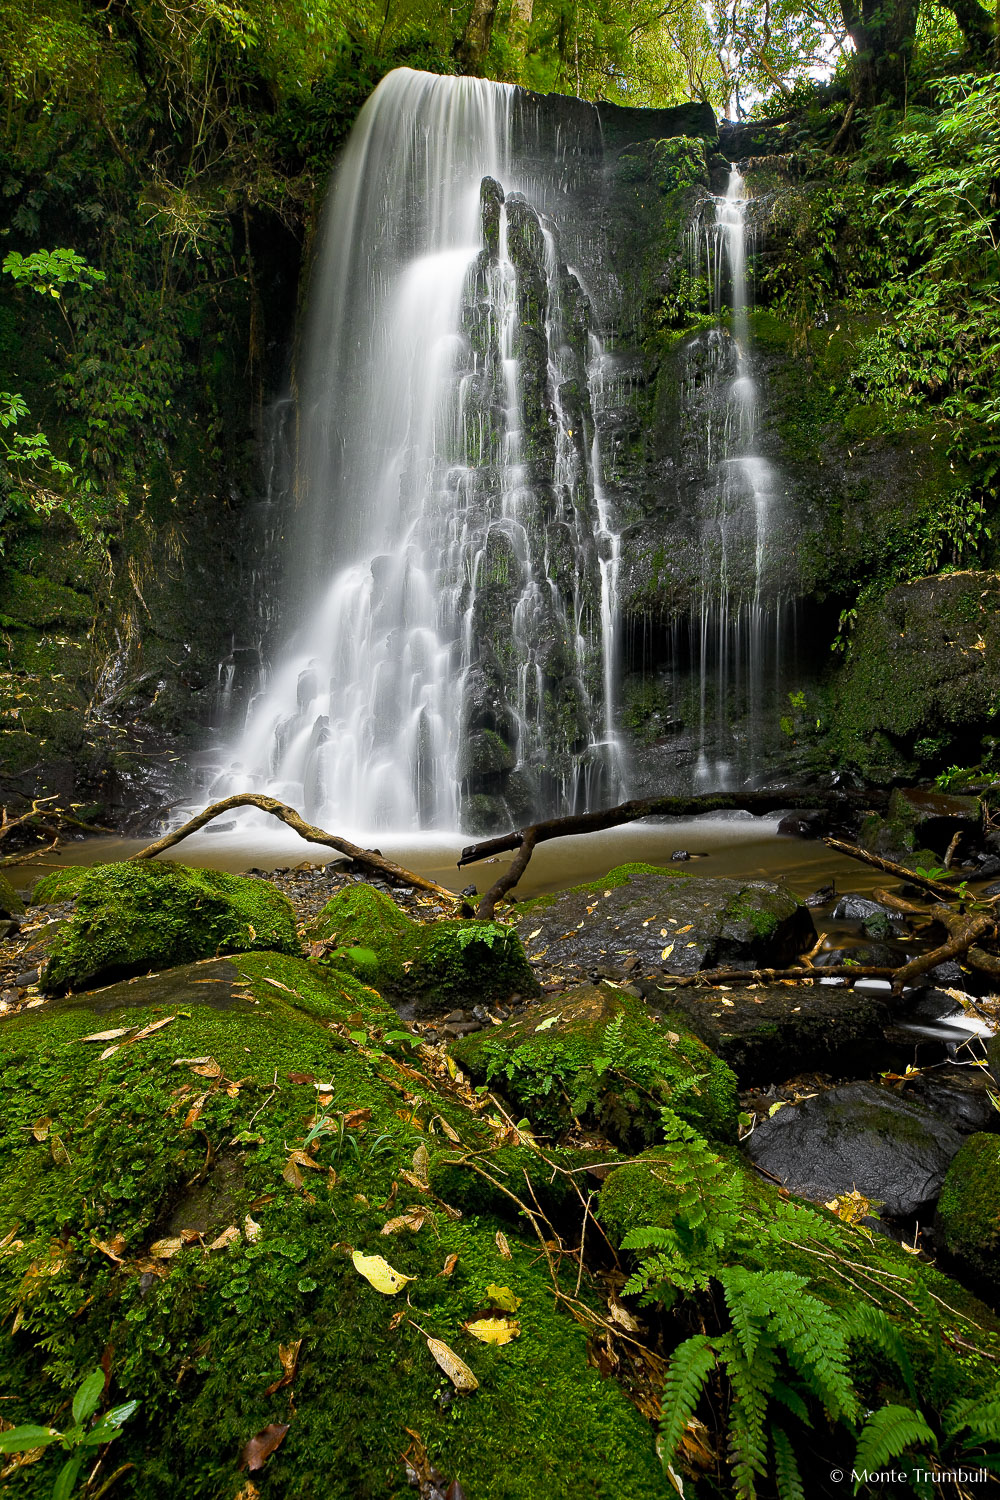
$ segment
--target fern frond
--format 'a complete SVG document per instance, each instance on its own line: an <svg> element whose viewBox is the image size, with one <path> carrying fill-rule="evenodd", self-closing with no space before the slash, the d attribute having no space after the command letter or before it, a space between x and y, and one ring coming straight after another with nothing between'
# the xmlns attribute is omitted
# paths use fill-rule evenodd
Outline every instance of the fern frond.
<svg viewBox="0 0 1000 1500"><path fill-rule="evenodd" d="M985 1397L977 1397L950 1404L942 1415L942 1424L946 1436L954 1437L967 1428L970 1434L965 1443L1000 1444L1000 1395L994 1391Z"/></svg>
<svg viewBox="0 0 1000 1500"><path fill-rule="evenodd" d="M911 1398L916 1399L915 1379L907 1348L898 1328L882 1310L865 1301L860 1301L848 1315L849 1330L848 1337L849 1341L863 1340L880 1353L888 1356L898 1368Z"/></svg>
<svg viewBox="0 0 1000 1500"><path fill-rule="evenodd" d="M807 1405L799 1391L780 1380L775 1380L771 1393L772 1399L784 1405L789 1412L806 1426L811 1426L812 1422Z"/></svg>
<svg viewBox="0 0 1000 1500"><path fill-rule="evenodd" d="M774 1471L778 1500L806 1500L800 1472L790 1440L782 1427L771 1425L771 1437L774 1454Z"/></svg>
<svg viewBox="0 0 1000 1500"><path fill-rule="evenodd" d="M674 1229L658 1225L645 1225L632 1228L621 1241L621 1249L674 1248L678 1242Z"/></svg>
<svg viewBox="0 0 1000 1500"><path fill-rule="evenodd" d="M759 1340L752 1364L747 1361L738 1337L730 1332L715 1342L729 1377L733 1395L729 1426L730 1461L737 1500L756 1500L755 1478L767 1473L767 1442L765 1426L769 1394L774 1382L778 1361L778 1352L766 1337Z"/></svg>
<svg viewBox="0 0 1000 1500"><path fill-rule="evenodd" d="M693 1415L708 1377L717 1364L716 1350L711 1340L704 1335L696 1335L683 1342L674 1352L666 1373L663 1390L660 1435L660 1450L664 1466L671 1462L677 1451L688 1423Z"/></svg>
<svg viewBox="0 0 1000 1500"><path fill-rule="evenodd" d="M872 1413L859 1436L854 1466L857 1471L867 1473L878 1470L916 1444L926 1445L932 1451L936 1451L937 1441L920 1411L897 1405L887 1405Z"/></svg>

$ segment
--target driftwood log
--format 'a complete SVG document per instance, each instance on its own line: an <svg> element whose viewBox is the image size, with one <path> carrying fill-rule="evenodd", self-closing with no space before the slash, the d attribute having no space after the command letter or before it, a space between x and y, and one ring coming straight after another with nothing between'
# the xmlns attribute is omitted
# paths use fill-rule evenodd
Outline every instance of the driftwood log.
<svg viewBox="0 0 1000 1500"><path fill-rule="evenodd" d="M817 794L781 793L713 794L691 797L667 797L629 801L602 811L545 820L465 847L458 862L459 868L509 851L517 851L513 861L481 898L475 914L481 919L491 919L498 903L521 879L537 845L557 838L597 832L653 816L690 816L721 811L745 811L758 815L791 809L824 810L830 807L831 799Z"/></svg>
<svg viewBox="0 0 1000 1500"><path fill-rule="evenodd" d="M305 841L332 848L352 859L359 867L393 884L409 886L431 893L452 905L463 905L462 897L433 881L386 859L378 851L364 849L341 837L308 823L292 808L277 799L263 795L246 793L234 795L213 803L181 826L131 856L132 861L151 859L173 847L221 814L243 806L254 807L281 820Z"/></svg>

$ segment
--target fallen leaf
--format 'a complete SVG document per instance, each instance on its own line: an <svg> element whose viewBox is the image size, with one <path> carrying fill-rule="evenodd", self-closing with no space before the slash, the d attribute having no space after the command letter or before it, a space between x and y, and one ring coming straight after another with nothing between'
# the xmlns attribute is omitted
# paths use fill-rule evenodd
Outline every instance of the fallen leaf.
<svg viewBox="0 0 1000 1500"><path fill-rule="evenodd" d="M273 1395L278 1390L292 1383L296 1373L298 1358L303 1339L299 1339L287 1345L279 1344L279 1358L283 1373L280 1379L271 1384L265 1391L266 1396Z"/></svg>
<svg viewBox="0 0 1000 1500"><path fill-rule="evenodd" d="M37 1119L31 1129L31 1132L36 1142L44 1142L48 1136L52 1120L50 1116L42 1116Z"/></svg>
<svg viewBox="0 0 1000 1500"><path fill-rule="evenodd" d="M352 1255L352 1261L355 1268L377 1291L384 1295L396 1295L411 1281L416 1278L397 1272L382 1256L366 1256L355 1250Z"/></svg>
<svg viewBox="0 0 1000 1500"><path fill-rule="evenodd" d="M439 1277L450 1277L453 1273L457 1265L459 1258L457 1254L452 1253L447 1256L443 1268L438 1274Z"/></svg>
<svg viewBox="0 0 1000 1500"><path fill-rule="evenodd" d="M450 1141L457 1144L461 1144L461 1138L457 1131L442 1116L438 1116L444 1133Z"/></svg>
<svg viewBox="0 0 1000 1500"><path fill-rule="evenodd" d="M183 1242L180 1236L163 1238L153 1243L149 1248L149 1255L155 1259L166 1259L172 1257L181 1250Z"/></svg>
<svg viewBox="0 0 1000 1500"><path fill-rule="evenodd" d="M459 1392L478 1389L479 1383L473 1372L449 1346L440 1340L428 1336L426 1340L428 1348L436 1362Z"/></svg>
<svg viewBox="0 0 1000 1500"><path fill-rule="evenodd" d="M463 1325L468 1333L480 1341L493 1345L503 1345L508 1343L520 1334L520 1326L514 1319L498 1318L480 1318L467 1322Z"/></svg>
<svg viewBox="0 0 1000 1500"><path fill-rule="evenodd" d="M611 1320L628 1332L633 1333L639 1331L640 1327L639 1323L627 1308L626 1309L613 1293L608 1300L608 1309Z"/></svg>
<svg viewBox="0 0 1000 1500"><path fill-rule="evenodd" d="M120 1037L128 1034L136 1028L133 1027L121 1027L87 1035L78 1039L82 1042L105 1042L112 1041Z"/></svg>
<svg viewBox="0 0 1000 1500"><path fill-rule="evenodd" d="M516 1296L510 1288L492 1283L486 1287L486 1293L492 1307L510 1313L515 1313L523 1300Z"/></svg>
<svg viewBox="0 0 1000 1500"><path fill-rule="evenodd" d="M179 1058L174 1060L171 1066L175 1068L182 1067L191 1067L210 1063L213 1060L207 1056L194 1058Z"/></svg>
<svg viewBox="0 0 1000 1500"><path fill-rule="evenodd" d="M507 1239L503 1232L498 1230L495 1236L495 1243L500 1254L503 1258L508 1260L512 1259L512 1253Z"/></svg>
<svg viewBox="0 0 1000 1500"><path fill-rule="evenodd" d="M320 1164L314 1160L312 1156L306 1151L299 1149L294 1149L289 1154L289 1159L300 1166L316 1170L322 1170Z"/></svg>
<svg viewBox="0 0 1000 1500"><path fill-rule="evenodd" d="M285 1075L293 1084L300 1085L311 1084L315 1082L315 1075L307 1072L290 1072Z"/></svg>
<svg viewBox="0 0 1000 1500"><path fill-rule="evenodd" d="M429 1168L430 1158L427 1146L422 1143L415 1150L412 1164L413 1172L424 1185L429 1185Z"/></svg>
<svg viewBox="0 0 1000 1500"><path fill-rule="evenodd" d="M344 1129L353 1129L362 1124L369 1122L373 1118L371 1108L359 1108L347 1112L344 1117Z"/></svg>
<svg viewBox="0 0 1000 1500"><path fill-rule="evenodd" d="M204 1061L194 1064L191 1069L196 1075L211 1079L219 1078L222 1074L222 1070L220 1065L215 1059L210 1057Z"/></svg>
<svg viewBox="0 0 1000 1500"><path fill-rule="evenodd" d="M678 928L677 931L678 934L682 934L687 932L693 930L693 924L689 924Z"/></svg>
<svg viewBox="0 0 1000 1500"><path fill-rule="evenodd" d="M136 1042L152 1035L170 1024L177 1019L177 1015L174 1014L152 1023L140 1030L131 1038L131 1042Z"/></svg>
<svg viewBox="0 0 1000 1500"><path fill-rule="evenodd" d="M244 1235L248 1243L253 1244L259 1240L262 1232L261 1225L248 1214L245 1218L243 1228Z"/></svg>
<svg viewBox="0 0 1000 1500"><path fill-rule="evenodd" d="M91 1237L91 1245L100 1251L116 1264L123 1264L123 1254L126 1244L125 1237L119 1233L109 1242L101 1241Z"/></svg>
<svg viewBox="0 0 1000 1500"><path fill-rule="evenodd" d="M256 1485L252 1481L248 1481L246 1485L241 1488L234 1498L234 1500L259 1500L260 1492Z"/></svg>
<svg viewBox="0 0 1000 1500"><path fill-rule="evenodd" d="M294 1189L300 1189L303 1185L303 1178L294 1157L290 1156L286 1162L282 1172L282 1178L288 1185Z"/></svg>
<svg viewBox="0 0 1000 1500"><path fill-rule="evenodd" d="M251 1439L244 1448L240 1457L239 1468L255 1472L263 1468L267 1460L277 1449L284 1439L289 1429L289 1424L270 1424Z"/></svg>
<svg viewBox="0 0 1000 1500"><path fill-rule="evenodd" d="M294 995L298 993L283 983L273 978L265 976L263 981L285 992Z"/></svg>
<svg viewBox="0 0 1000 1500"><path fill-rule="evenodd" d="M530 933L525 941L531 941L535 938L541 934L542 928L536 928Z"/></svg>
<svg viewBox="0 0 1000 1500"><path fill-rule="evenodd" d="M53 1134L49 1141L51 1159L55 1165L61 1166L70 1164L70 1159L69 1154L60 1136Z"/></svg>
<svg viewBox="0 0 1000 1500"><path fill-rule="evenodd" d="M675 945L672 942L662 950L661 956L661 960L665 960L672 954Z"/></svg>
<svg viewBox="0 0 1000 1500"><path fill-rule="evenodd" d="M388 1332L394 1332L407 1317L407 1313L405 1309L400 1309L391 1316L388 1326Z"/></svg>
<svg viewBox="0 0 1000 1500"><path fill-rule="evenodd" d="M561 1013L557 1014L547 1018L534 1027L535 1033L545 1031L554 1026L561 1017Z"/></svg>
<svg viewBox="0 0 1000 1500"><path fill-rule="evenodd" d="M418 1206L409 1209L402 1215L389 1219L381 1230L382 1235L391 1235L406 1229L417 1233L431 1217L431 1210Z"/></svg>
<svg viewBox="0 0 1000 1500"><path fill-rule="evenodd" d="M241 1237L239 1228L235 1226L228 1226L208 1247L209 1251L215 1251L223 1248L237 1240Z"/></svg>

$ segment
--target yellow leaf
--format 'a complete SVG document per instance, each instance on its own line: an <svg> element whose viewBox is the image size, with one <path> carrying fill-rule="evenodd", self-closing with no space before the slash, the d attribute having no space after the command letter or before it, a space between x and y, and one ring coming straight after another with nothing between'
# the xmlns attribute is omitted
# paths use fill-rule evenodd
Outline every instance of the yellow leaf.
<svg viewBox="0 0 1000 1500"><path fill-rule="evenodd" d="M388 1296L398 1294L407 1283L415 1279L397 1272L382 1256L366 1256L355 1250L352 1255L352 1261L356 1270L380 1293Z"/></svg>
<svg viewBox="0 0 1000 1500"><path fill-rule="evenodd" d="M682 934L687 932L693 930L693 924L689 924L678 928L677 931L678 934Z"/></svg>
<svg viewBox="0 0 1000 1500"><path fill-rule="evenodd" d="M31 1132L36 1142L44 1142L48 1136L52 1121L50 1116L42 1116L35 1121Z"/></svg>
<svg viewBox="0 0 1000 1500"><path fill-rule="evenodd" d="M448 1345L437 1339L427 1337L427 1347L437 1363L459 1391L471 1391L477 1389L479 1384L478 1379L471 1370Z"/></svg>
<svg viewBox="0 0 1000 1500"><path fill-rule="evenodd" d="M174 1256L182 1247L183 1242L180 1236L160 1239L151 1245L149 1251L150 1256L155 1259L165 1259Z"/></svg>
<svg viewBox="0 0 1000 1500"><path fill-rule="evenodd" d="M522 1301L509 1287L489 1283L486 1289L487 1296L494 1307L510 1313L516 1312Z"/></svg>
<svg viewBox="0 0 1000 1500"><path fill-rule="evenodd" d="M240 1239L240 1230L235 1226L230 1226L221 1233L208 1247L209 1251L213 1251L221 1249L232 1243L236 1240Z"/></svg>
<svg viewBox="0 0 1000 1500"><path fill-rule="evenodd" d="M662 950L661 957L662 960L666 960L671 954L675 945L671 943Z"/></svg>
<svg viewBox="0 0 1000 1500"><path fill-rule="evenodd" d="M520 1334L519 1324L514 1319L488 1318L481 1318L463 1324L467 1331L474 1337L483 1342L494 1345L503 1345L508 1343Z"/></svg>

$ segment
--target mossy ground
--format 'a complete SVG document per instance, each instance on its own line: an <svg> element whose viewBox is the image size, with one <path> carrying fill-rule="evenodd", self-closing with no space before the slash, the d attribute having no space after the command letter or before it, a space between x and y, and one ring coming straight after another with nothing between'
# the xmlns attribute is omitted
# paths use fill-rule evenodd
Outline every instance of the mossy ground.
<svg viewBox="0 0 1000 1500"><path fill-rule="evenodd" d="M674 868L642 862L630 862L614 867L604 876L596 880L572 886L572 890L599 895L605 891L625 885L631 875L653 874L680 879L692 878L685 872ZM552 905L565 892L561 889L554 892L546 893L518 904L518 917L543 910Z"/></svg>
<svg viewBox="0 0 1000 1500"><path fill-rule="evenodd" d="M538 984L528 964L519 937L509 928L497 923L463 919L446 919L425 923L414 922L401 911L391 897L360 882L339 892L321 911L310 927L309 935L315 940L335 941L337 946L328 954L329 961L398 996L424 996L441 1010L459 999L486 1001L506 998L516 992L528 995L538 992Z"/></svg>
<svg viewBox="0 0 1000 1500"><path fill-rule="evenodd" d="M992 1134L976 1133L967 1140L951 1164L938 1205L937 1222L945 1249L962 1260L980 1276L995 1285L1000 1266L1000 1138Z"/></svg>
<svg viewBox="0 0 1000 1500"><path fill-rule="evenodd" d="M714 1138L735 1140L738 1107L735 1075L696 1036L653 1018L642 1002L617 987L605 986L567 992L525 1020L518 1019L489 1032L477 1032L453 1044L451 1053L475 1079L490 1082L541 1127L552 1133L562 1131L574 1120L598 1126L621 1145L632 1145L658 1138L661 1106L673 1101L677 1112Z"/></svg>
<svg viewBox="0 0 1000 1500"><path fill-rule="evenodd" d="M114 1397L138 1399L141 1408L114 1448L114 1462L136 1464L116 1485L121 1496L231 1498L241 1486L237 1457L247 1439L270 1422L291 1422L287 1439L257 1481L262 1496L401 1497L409 1493L400 1456L417 1430L434 1464L478 1500L522 1500L528 1495L664 1497L668 1492L646 1424L616 1387L587 1366L584 1330L554 1304L536 1239L522 1226L503 1223L513 1258L504 1259L495 1240L497 1221L480 1212L457 1217L404 1179L418 1147L445 1143L441 1119L470 1146L483 1149L492 1129L384 1040L395 1014L355 979L288 957L256 953L183 970L188 997L201 974L207 1003L187 1002L167 1027L101 1060L102 1045L80 1041L89 1032L162 1019L161 1009L139 1005L147 979L98 995L66 998L4 1024L0 1038L0 1236L17 1231L0 1260L0 1393L7 1419L54 1419L78 1381L110 1349ZM204 1237L254 1217L261 1234L210 1253L194 1245L149 1268L149 1245L204 1211L206 1189L216 1216ZM317 1111L315 1080L331 1084L330 1116L369 1109L373 1118L321 1136L316 1165L299 1188L281 1175ZM521 1337L502 1349L479 1344L460 1325L489 1302L489 1283L509 1286L520 1299ZM383 1256L414 1280L400 1298L384 1298L355 1272L344 1246ZM472 1396L456 1396L426 1348L424 1333L443 1339L475 1370L481 1386ZM47 1496L54 1465L47 1460L11 1474L5 1494ZM417 1203L433 1211L420 1232L382 1236L384 1221ZM294 1388L265 1393L281 1374L277 1346L303 1338ZM223 1079L205 1080L176 1059L215 1058ZM440 1275L450 1254L459 1257L451 1276Z"/></svg>
<svg viewBox="0 0 1000 1500"><path fill-rule="evenodd" d="M286 897L265 881L163 862L146 861L90 867L84 871L62 872L39 883L34 900L76 898L76 911L56 938L40 984L47 993L55 993L171 966L221 953L263 950L297 953L299 949L293 910Z"/></svg>

